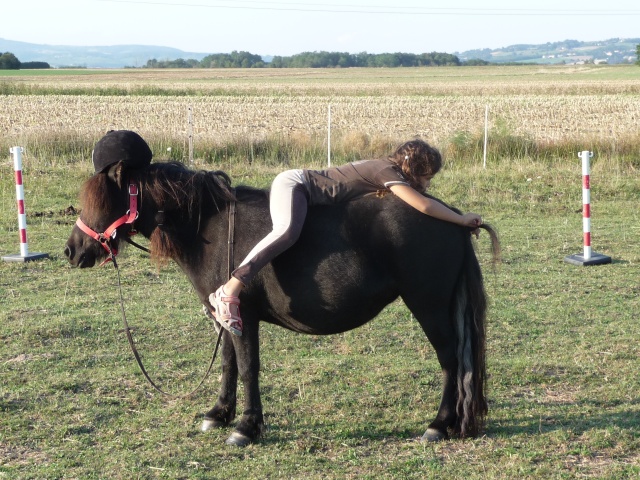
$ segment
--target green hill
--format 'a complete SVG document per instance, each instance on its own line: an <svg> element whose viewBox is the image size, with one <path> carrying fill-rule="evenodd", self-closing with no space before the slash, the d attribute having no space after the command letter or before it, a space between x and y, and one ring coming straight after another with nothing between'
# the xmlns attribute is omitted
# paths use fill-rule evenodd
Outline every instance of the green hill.
<svg viewBox="0 0 640 480"><path fill-rule="evenodd" d="M637 60L636 49L640 42L640 38L614 38L609 40L585 42L574 40L568 40L537 45L520 44L496 49L479 49L456 53L462 62L473 59L478 59L496 63L512 63L570 64L591 63L607 63L612 64L633 63Z"/></svg>
<svg viewBox="0 0 640 480"><path fill-rule="evenodd" d="M128 67L143 67L149 59L166 60L174 60L179 58L200 60L205 57L208 53L187 52L174 48L159 46L129 45L103 46L74 46L33 44L8 40L0 38L0 52L12 52L21 62L40 61L46 62L53 67L119 68Z"/></svg>

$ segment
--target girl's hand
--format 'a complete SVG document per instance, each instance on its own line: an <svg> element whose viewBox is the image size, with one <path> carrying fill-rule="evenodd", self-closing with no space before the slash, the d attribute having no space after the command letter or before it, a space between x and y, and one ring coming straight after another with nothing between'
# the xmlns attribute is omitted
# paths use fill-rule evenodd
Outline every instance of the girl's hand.
<svg viewBox="0 0 640 480"><path fill-rule="evenodd" d="M462 225L465 226L472 228L476 228L483 224L481 216L474 213L468 213L463 215L462 216Z"/></svg>

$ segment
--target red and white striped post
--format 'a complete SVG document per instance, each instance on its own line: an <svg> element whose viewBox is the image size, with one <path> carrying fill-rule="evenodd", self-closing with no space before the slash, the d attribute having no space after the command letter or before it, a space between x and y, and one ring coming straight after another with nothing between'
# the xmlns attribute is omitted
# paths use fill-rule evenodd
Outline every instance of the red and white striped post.
<svg viewBox="0 0 640 480"><path fill-rule="evenodd" d="M583 151L578 154L582 161L582 187L583 209L583 255L572 255L564 258L569 263L580 265L593 265L611 263L611 258L604 255L592 252L591 243L591 207L590 184L590 160L593 156L593 153L589 151Z"/></svg>
<svg viewBox="0 0 640 480"><path fill-rule="evenodd" d="M20 253L1 257L7 261L26 261L47 258L49 254L43 253L29 253L28 249L26 217L25 209L23 180L22 171L22 147L12 147L9 154L13 155L16 186L16 193L18 212L18 222L20 238Z"/></svg>
<svg viewBox="0 0 640 480"><path fill-rule="evenodd" d="M583 253L583 258L586 260L590 260L592 256L591 245L591 222L590 199L590 159L593 155L592 152L584 151L579 154L582 159L582 187L583 209L583 242L584 246Z"/></svg>

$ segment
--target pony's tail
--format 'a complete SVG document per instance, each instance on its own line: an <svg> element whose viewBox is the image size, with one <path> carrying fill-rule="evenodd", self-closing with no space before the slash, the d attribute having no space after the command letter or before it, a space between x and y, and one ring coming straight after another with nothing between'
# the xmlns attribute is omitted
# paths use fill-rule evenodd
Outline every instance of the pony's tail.
<svg viewBox="0 0 640 480"><path fill-rule="evenodd" d="M458 435L463 438L476 436L482 431L488 408L485 394L486 390L485 329L487 302L483 284L482 273L469 239L466 248L464 264L456 291L453 310L457 341L457 358L458 362L457 381L457 397L456 404L457 422L454 426L454 434Z"/></svg>

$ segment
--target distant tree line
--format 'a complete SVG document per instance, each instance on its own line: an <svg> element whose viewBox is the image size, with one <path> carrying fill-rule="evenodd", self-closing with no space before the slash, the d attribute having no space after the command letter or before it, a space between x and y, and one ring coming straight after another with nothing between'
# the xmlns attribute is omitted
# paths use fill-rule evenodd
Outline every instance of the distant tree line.
<svg viewBox="0 0 640 480"><path fill-rule="evenodd" d="M230 54L224 53L208 55L200 61L192 59L187 60L181 59L161 61L154 59L148 60L146 64L143 68L257 68L264 67L265 63L259 55L255 55L248 52L240 51L234 51Z"/></svg>
<svg viewBox="0 0 640 480"><path fill-rule="evenodd" d="M636 65L640 65L640 45L639 43L636 47L636 54L637 56Z"/></svg>
<svg viewBox="0 0 640 480"><path fill-rule="evenodd" d="M33 62L20 62L14 54L9 52L6 52L0 55L0 70L8 70L31 69L46 69L51 68L49 64L45 62L31 61Z"/></svg>
<svg viewBox="0 0 640 480"><path fill-rule="evenodd" d="M433 66L485 65L490 63L482 60L473 60L466 62L461 62L457 56L451 54L435 52L418 54L399 53L370 54L365 52L356 54L337 52L306 52L287 57L281 56L275 56L270 63L264 62L260 55L242 51L234 51L229 54L214 54L206 56L200 61L179 59L175 60L159 61L155 59L149 60L144 68L292 68L337 68L360 67L410 67Z"/></svg>
<svg viewBox="0 0 640 480"><path fill-rule="evenodd" d="M401 53L370 54L366 52L355 54L336 52L306 52L288 57L275 56L269 66L276 68L323 68L340 67L344 68L351 67L409 67L432 66L457 66L461 64L457 56L451 54L434 52L421 54Z"/></svg>
<svg viewBox="0 0 640 480"><path fill-rule="evenodd" d="M179 57L179 59L173 60L159 61L156 59L152 59L148 60L146 64L143 68L199 68L201 63L196 60L192 59L185 60Z"/></svg>
<svg viewBox="0 0 640 480"><path fill-rule="evenodd" d="M203 68L260 68L265 67L265 63L262 59L260 55L252 54L248 52L240 51L234 51L230 54L214 54L204 57L200 62L200 66Z"/></svg>

